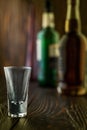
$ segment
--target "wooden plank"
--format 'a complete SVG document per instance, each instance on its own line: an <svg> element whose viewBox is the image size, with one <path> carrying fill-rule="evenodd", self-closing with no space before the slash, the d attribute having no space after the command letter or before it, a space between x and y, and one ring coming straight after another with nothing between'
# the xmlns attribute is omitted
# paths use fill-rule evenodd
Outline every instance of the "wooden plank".
<svg viewBox="0 0 87 130"><path fill-rule="evenodd" d="M12 119L8 117L5 117L5 119L3 121L0 125L0 130L9 130L13 129L13 126L14 128L19 119Z"/></svg>
<svg viewBox="0 0 87 130"><path fill-rule="evenodd" d="M18 129L25 130L86 130L87 128L87 98L86 96L82 97L73 97L61 96L57 93L56 89L46 89L38 87L36 84L30 85L29 94L29 98L28 113L27 117L23 118L15 118L15 119L7 117L7 106L2 101L2 105L0 107L1 112L0 115L0 121L1 119L0 126L0 130L20 130Z"/></svg>

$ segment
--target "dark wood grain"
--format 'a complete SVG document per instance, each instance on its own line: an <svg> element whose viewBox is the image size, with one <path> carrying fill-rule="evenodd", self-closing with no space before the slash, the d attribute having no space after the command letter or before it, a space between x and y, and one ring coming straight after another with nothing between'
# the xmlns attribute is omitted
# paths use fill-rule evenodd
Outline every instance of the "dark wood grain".
<svg viewBox="0 0 87 130"><path fill-rule="evenodd" d="M2 89L2 93L0 89L0 130L20 130L18 129L25 130L87 130L87 96L78 97L62 96L58 95L56 89L45 88L41 88L35 83L31 83L29 89L29 98L28 109L28 113L27 117L23 118L11 118L7 116L7 106L6 93L5 88ZM4 97L3 95L4 93Z"/></svg>

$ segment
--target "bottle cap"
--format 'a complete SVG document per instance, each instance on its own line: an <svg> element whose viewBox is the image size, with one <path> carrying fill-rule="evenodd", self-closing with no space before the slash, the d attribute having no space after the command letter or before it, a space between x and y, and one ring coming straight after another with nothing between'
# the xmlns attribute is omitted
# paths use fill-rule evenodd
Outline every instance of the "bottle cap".
<svg viewBox="0 0 87 130"><path fill-rule="evenodd" d="M55 27L54 20L54 15L52 7L52 4L50 0L45 0L44 13L43 11L42 20L42 26L43 28L50 27L54 28Z"/></svg>
<svg viewBox="0 0 87 130"><path fill-rule="evenodd" d="M53 8L52 10L52 5L50 1L51 0L45 0L45 6L44 11L47 12L52 12Z"/></svg>
<svg viewBox="0 0 87 130"><path fill-rule="evenodd" d="M54 28L55 27L54 20L54 14L51 12L44 12L42 16L42 26L43 28L50 27Z"/></svg>

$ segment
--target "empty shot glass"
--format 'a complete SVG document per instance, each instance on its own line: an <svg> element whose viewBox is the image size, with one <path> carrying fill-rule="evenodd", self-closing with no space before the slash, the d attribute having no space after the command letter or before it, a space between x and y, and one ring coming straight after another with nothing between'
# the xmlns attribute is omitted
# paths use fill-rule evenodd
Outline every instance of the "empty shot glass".
<svg viewBox="0 0 87 130"><path fill-rule="evenodd" d="M8 110L8 116L13 117L23 117L27 115L27 111L28 99L28 93L29 83L31 71L31 67L26 67L22 66L24 67L8 66L10 67L4 67L5 76L6 80L7 92Z"/></svg>

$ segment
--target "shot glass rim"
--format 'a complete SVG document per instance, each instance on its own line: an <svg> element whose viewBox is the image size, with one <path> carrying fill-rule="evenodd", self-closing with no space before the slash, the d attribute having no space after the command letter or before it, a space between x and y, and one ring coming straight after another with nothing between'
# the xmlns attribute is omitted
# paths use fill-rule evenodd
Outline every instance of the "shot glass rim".
<svg viewBox="0 0 87 130"><path fill-rule="evenodd" d="M7 69L27 69L31 70L31 67L29 66L5 66L2 68Z"/></svg>

